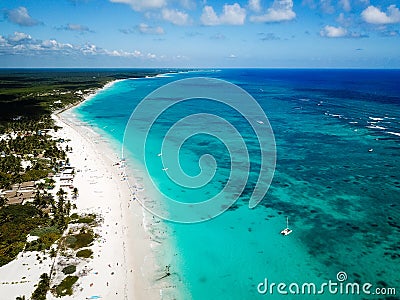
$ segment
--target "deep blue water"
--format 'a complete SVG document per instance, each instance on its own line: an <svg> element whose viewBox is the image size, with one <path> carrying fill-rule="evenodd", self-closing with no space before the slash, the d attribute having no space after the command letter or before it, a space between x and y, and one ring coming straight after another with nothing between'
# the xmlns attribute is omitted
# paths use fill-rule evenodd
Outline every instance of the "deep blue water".
<svg viewBox="0 0 400 300"><path fill-rule="evenodd" d="M163 77L128 80L120 82L101 92L74 110L81 119L102 131L116 141L122 143L126 125L133 110L144 97L157 88L176 80L200 76L223 79L238 85L254 97L267 115L275 136L277 160L274 179L266 196L257 208L249 209L247 205L260 170L260 147L248 122L233 110L206 100L187 101L165 112L154 125L147 143L146 165L154 182L163 193L181 202L200 202L219 192L229 179L230 159L224 144L216 138L201 134L193 137L184 144L179 158L182 170L193 177L200 172L198 158L205 154L213 154L218 166L215 175L206 187L199 189L190 189L179 186L169 179L158 154L162 146L163 138L171 126L185 116L196 113L207 113L221 116L236 127L247 144L250 164L246 186L238 201L223 214L209 221L196 224L181 224L166 222L169 228L174 249L165 250L160 258L162 264L171 265L172 278L177 286L178 292L194 299L260 299L265 298L292 299L290 295L259 295L257 285L266 278L271 282L311 282L320 283L335 279L339 271L347 272L348 282L372 283L373 287L395 287L400 293L400 125L400 70L283 70L233 69L229 70L206 70L197 72L173 74ZM383 299L383 297L360 295L348 296L325 294L295 297L295 299ZM285 238L278 234L285 226L286 215L294 232ZM126 146L134 158L140 151L135 143L134 136ZM165 295L173 295L177 291L166 291ZM173 148L175 141L171 141L166 147Z"/></svg>

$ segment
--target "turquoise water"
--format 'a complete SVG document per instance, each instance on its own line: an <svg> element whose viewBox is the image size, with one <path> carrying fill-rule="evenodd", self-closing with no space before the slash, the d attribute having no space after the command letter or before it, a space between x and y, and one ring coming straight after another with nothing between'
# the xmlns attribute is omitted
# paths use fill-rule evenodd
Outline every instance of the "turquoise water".
<svg viewBox="0 0 400 300"><path fill-rule="evenodd" d="M207 185L199 190L175 185L162 170L164 166L159 156L164 136L170 127L181 118L194 113L210 113L220 115L234 125L246 142L251 163L249 172L243 172L243 176L248 176L247 184L238 201L223 214L211 220L195 224L182 224L167 222L175 249L163 253L161 264L171 265L172 279L177 285L179 297L197 299L386 299L382 295L331 295L327 293L311 296L270 294L262 295L257 292L257 285L266 278L271 282L299 283L310 282L318 284L332 280L337 282L336 276L339 271L347 272L347 282L370 283L375 287L395 287L400 294L400 150L400 71L364 70L223 70L217 71L206 70L192 73L172 74L162 77L121 81L75 109L80 119L101 130L116 141L122 143L125 127L132 111L145 96L157 88L175 80L197 76L220 78L239 85L256 99L267 115L275 135L277 162L274 179L266 196L257 208L249 209L247 204L260 170L260 148L252 130L241 116L230 109L205 100L190 101L169 110L155 123L148 140L147 167L155 183L164 194L183 202L199 202L219 192L229 178L230 161L224 144L212 137L202 134L193 137L184 144L179 158L183 171L192 176L200 174L199 157L210 152L218 164L215 175ZM286 215L294 232L285 238L278 234L285 226ZM133 138L126 146L133 157L139 152ZM167 145L174 148L174 140Z"/></svg>

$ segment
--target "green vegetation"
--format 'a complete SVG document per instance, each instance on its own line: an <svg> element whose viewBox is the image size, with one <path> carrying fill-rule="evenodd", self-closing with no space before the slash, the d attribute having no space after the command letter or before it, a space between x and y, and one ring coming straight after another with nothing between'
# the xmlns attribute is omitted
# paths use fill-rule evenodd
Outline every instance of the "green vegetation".
<svg viewBox="0 0 400 300"><path fill-rule="evenodd" d="M87 247L93 242L94 238L94 234L92 230L86 229L82 229L80 233L78 234L71 235L67 236L65 240L66 244L69 248L75 249L75 250L80 248Z"/></svg>
<svg viewBox="0 0 400 300"><path fill-rule="evenodd" d="M47 273L43 273L40 277L40 280L38 284L31 297L32 300L46 300L46 295L50 287L50 279Z"/></svg>
<svg viewBox="0 0 400 300"><path fill-rule="evenodd" d="M63 268L62 272L66 275L72 274L76 272L76 266L74 265L70 265L68 266Z"/></svg>
<svg viewBox="0 0 400 300"><path fill-rule="evenodd" d="M24 130L28 128L33 131L50 128L53 124L49 116L52 111L63 108L68 105L74 104L83 99L84 94L102 87L108 82L117 79L140 77L151 75L156 75L157 72L146 70L95 70L91 71L73 70L12 70L0 70L0 134L10 129L17 130ZM15 122L16 117L19 122Z"/></svg>
<svg viewBox="0 0 400 300"><path fill-rule="evenodd" d="M157 71L137 70L95 70L91 71L71 70L35 70L9 69L0 71L0 190L13 190L0 197L0 266L6 264L15 258L21 250L38 251L48 249L59 239L70 221L86 226L96 224L96 215L79 216L75 215L69 217L72 206L61 188L54 197L46 191L54 188L54 180L48 177L50 173L59 173L64 163L68 163L67 154L70 148L62 149L54 139L48 134L49 130L59 130L51 117L51 113L63 109L84 99L85 95L93 92L111 80L156 75ZM94 232L90 229L82 229L80 232L62 239L60 245L69 247L75 250L88 246L94 241ZM40 281L31 298L35 300L45 299L49 286L49 276L42 274ZM74 276L68 276L53 291L59 296L72 294L72 286L78 278ZM80 257L89 257L93 254L90 249L78 251ZM29 233L33 236L38 236L38 240L27 243L26 238ZM73 198L77 197L79 193L76 187L73 191ZM22 201L32 199L32 203L21 205ZM57 252L53 247L50 253L53 258Z"/></svg>
<svg viewBox="0 0 400 300"><path fill-rule="evenodd" d="M73 223L77 223L92 224L96 221L96 215L94 214L91 214L80 217L76 215L77 216L73 216L75 217L71 216L71 219L74 219L70 222Z"/></svg>
<svg viewBox="0 0 400 300"><path fill-rule="evenodd" d="M76 257L87 258L91 257L93 253L94 252L90 249L82 249L84 250L80 250L76 253Z"/></svg>
<svg viewBox="0 0 400 300"><path fill-rule="evenodd" d="M63 279L63 281L55 288L56 294L59 297L70 295L72 295L73 291L72 292L72 287L78 279L78 277L76 276L70 276L70 275Z"/></svg>
<svg viewBox="0 0 400 300"><path fill-rule="evenodd" d="M26 236L34 229L46 225L47 220L41 217L41 211L29 203L25 205L15 204L17 205L4 206L0 211L0 266L4 265L15 258L19 252L23 250L26 240Z"/></svg>
<svg viewBox="0 0 400 300"><path fill-rule="evenodd" d="M43 235L38 239L34 241L27 243L25 247L25 251L37 251L48 250L54 243L56 241L61 237L60 233L53 232L49 232L49 233Z"/></svg>

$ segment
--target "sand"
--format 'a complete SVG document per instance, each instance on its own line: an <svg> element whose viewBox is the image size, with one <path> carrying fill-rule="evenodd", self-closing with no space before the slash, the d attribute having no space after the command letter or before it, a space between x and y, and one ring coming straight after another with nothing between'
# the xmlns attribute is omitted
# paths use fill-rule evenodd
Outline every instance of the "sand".
<svg viewBox="0 0 400 300"><path fill-rule="evenodd" d="M156 279L163 275L163 268L158 266L156 256L157 246L152 240L149 228L153 224L144 224L144 220L152 219L134 198L133 193L124 177L124 172L119 154L101 135L95 132L88 126L75 119L71 111L67 110L61 113L52 115L57 125L63 128L54 135L65 140L63 148L67 145L73 149L68 155L71 166L75 167L76 174L72 184L79 189L79 196L71 202L76 204L77 208L70 213L96 213L103 221L93 230L98 236L91 248L93 252L93 259L78 259L73 257L69 258L58 256L54 259L56 272L51 281L51 286L60 282L63 276L60 269L69 264L77 264L77 273L81 276L73 287L74 292L72 296L66 296L62 299L94 299L98 297L102 299L160 299L163 294L163 287L167 287L168 282L157 282ZM14 299L18 296L24 295L29 298L42 273L49 273L53 260L48 254L38 253L43 259L41 263L36 256L37 252L23 252L15 260L0 268L0 291L3 299ZM56 177L56 185L54 193L58 190L60 182ZM57 299L48 292L47 299Z"/></svg>

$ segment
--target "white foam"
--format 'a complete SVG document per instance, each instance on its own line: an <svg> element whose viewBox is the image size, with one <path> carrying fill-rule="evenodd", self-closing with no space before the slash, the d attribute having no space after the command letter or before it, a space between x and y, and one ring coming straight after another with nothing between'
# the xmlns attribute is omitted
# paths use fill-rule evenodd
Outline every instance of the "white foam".
<svg viewBox="0 0 400 300"><path fill-rule="evenodd" d="M386 132L393 135L400 136L400 133L396 132Z"/></svg>
<svg viewBox="0 0 400 300"><path fill-rule="evenodd" d="M368 128L375 129L386 130L387 128L381 126L377 126L373 125L374 126L365 126Z"/></svg>
<svg viewBox="0 0 400 300"><path fill-rule="evenodd" d="M383 119L378 117L370 117L368 118L374 121L383 121Z"/></svg>

